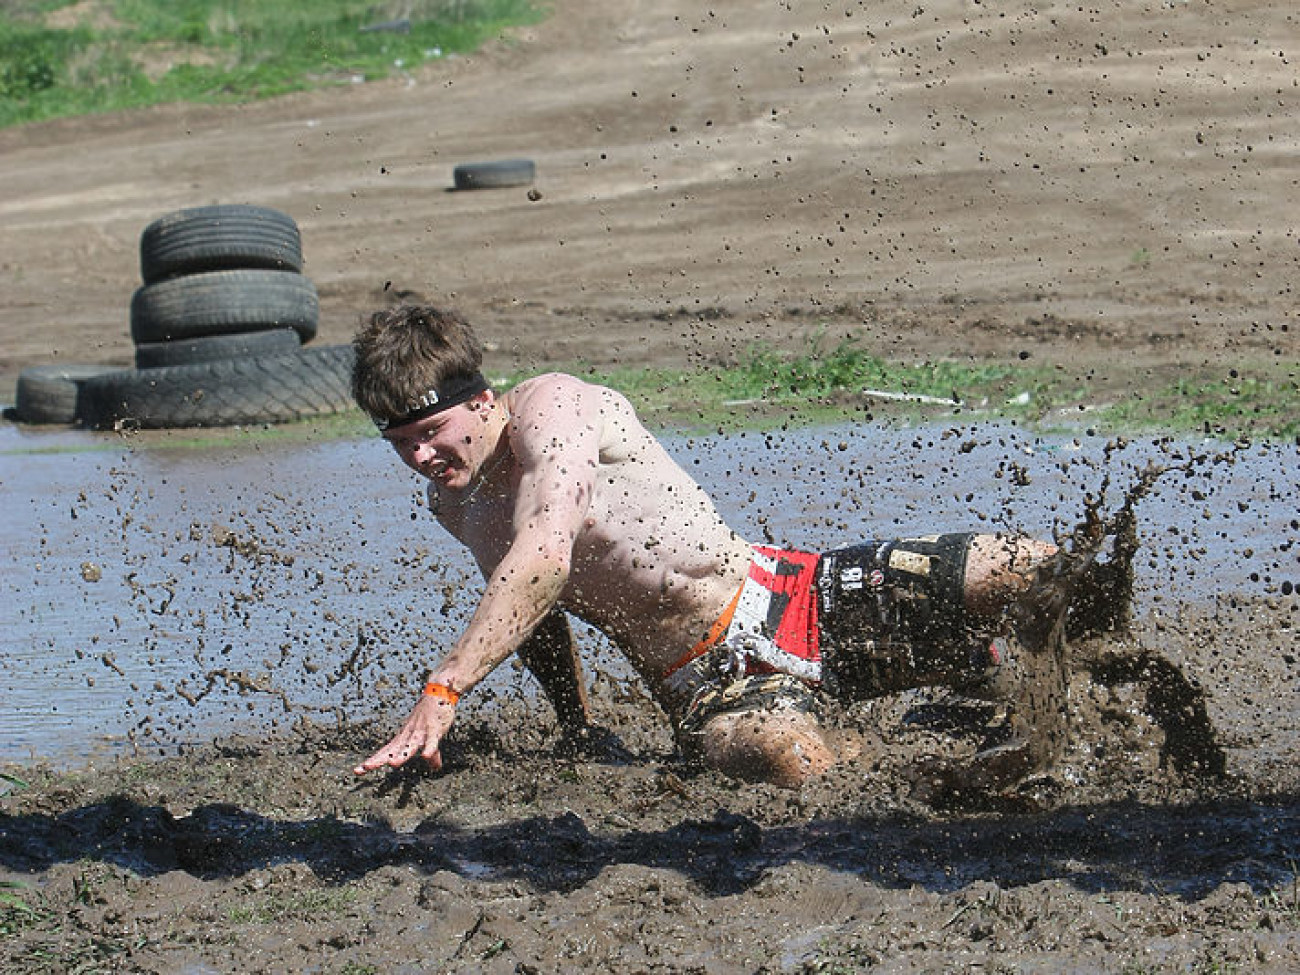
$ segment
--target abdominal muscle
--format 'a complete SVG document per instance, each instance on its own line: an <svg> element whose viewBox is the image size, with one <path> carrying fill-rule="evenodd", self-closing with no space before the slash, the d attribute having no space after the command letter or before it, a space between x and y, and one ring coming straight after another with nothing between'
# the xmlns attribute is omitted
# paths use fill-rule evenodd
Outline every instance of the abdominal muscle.
<svg viewBox="0 0 1300 975"><path fill-rule="evenodd" d="M750 546L726 526L703 491L671 462L667 471L647 464L647 473L659 470L663 477L638 477L635 470L627 485L619 475L602 469L587 524L576 543L570 577L563 599L566 608L601 630L627 652L637 670L653 684L707 633L745 579L751 558Z"/></svg>
<svg viewBox="0 0 1300 975"><path fill-rule="evenodd" d="M721 565L716 573L700 578L669 571L656 571L652 580L648 569L635 570L619 578L611 573L622 570L597 569L591 573L574 572L562 601L563 607L599 629L625 651L637 672L656 685L665 672L703 638L731 600L743 580L743 569L737 579Z"/></svg>

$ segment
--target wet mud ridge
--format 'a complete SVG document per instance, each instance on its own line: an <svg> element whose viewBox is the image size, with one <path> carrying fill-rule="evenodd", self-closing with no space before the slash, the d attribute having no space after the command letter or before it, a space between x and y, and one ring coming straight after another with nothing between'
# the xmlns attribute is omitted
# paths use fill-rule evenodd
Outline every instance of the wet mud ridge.
<svg viewBox="0 0 1300 975"><path fill-rule="evenodd" d="M1154 939L1175 966L1213 958L1267 961L1249 970L1284 971L1299 958L1295 862L1300 850L1300 793L1292 783L1280 794L1241 779L1191 786L1157 759L1135 780L1127 763L1129 741L1109 750L1089 740L1090 764L1067 754L1070 778L1039 785L1035 810L939 812L910 798L906 765L921 749L898 724L886 755L838 772L801 794L733 783L675 765L668 743L627 731L628 760L558 759L544 736L527 746L504 744L529 718L506 707L493 720L471 720L447 750L448 772L440 777L398 772L378 784L358 785L346 772L374 731L326 729L292 741L217 743L185 756L74 777L41 777L6 797L0 819L4 971L39 971L52 952L88 970L172 972L196 963L290 970L308 955L384 970L569 971L576 951L592 970L808 971L804 963L878 964L911 956L929 965L992 949L1031 965L1056 951L1097 963L1142 958ZM715 955L715 967L686 965L701 937ZM758 967L762 951L787 963Z"/></svg>

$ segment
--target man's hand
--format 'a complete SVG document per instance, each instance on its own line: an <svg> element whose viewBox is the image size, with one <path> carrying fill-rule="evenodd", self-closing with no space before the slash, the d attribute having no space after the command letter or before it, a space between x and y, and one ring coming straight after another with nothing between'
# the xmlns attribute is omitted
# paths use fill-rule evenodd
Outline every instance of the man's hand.
<svg viewBox="0 0 1300 975"><path fill-rule="evenodd" d="M454 720L456 706L435 696L422 696L398 734L385 746L354 768L354 774L361 775L383 766L400 767L418 754L436 771L442 767L439 745Z"/></svg>

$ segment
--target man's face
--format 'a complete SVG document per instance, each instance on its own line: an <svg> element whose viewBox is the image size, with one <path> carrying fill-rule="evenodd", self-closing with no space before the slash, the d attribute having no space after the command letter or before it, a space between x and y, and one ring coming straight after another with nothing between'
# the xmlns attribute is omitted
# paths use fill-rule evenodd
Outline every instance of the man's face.
<svg viewBox="0 0 1300 975"><path fill-rule="evenodd" d="M383 434L405 464L442 487L452 490L462 490L467 487L490 451L490 445L485 444L487 411L491 394L482 394L476 398L425 418L397 427L386 429Z"/></svg>

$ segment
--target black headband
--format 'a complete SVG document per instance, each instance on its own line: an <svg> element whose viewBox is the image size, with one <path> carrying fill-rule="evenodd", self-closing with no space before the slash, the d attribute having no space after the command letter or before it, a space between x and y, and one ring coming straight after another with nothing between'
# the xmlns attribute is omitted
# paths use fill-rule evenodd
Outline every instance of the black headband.
<svg viewBox="0 0 1300 975"><path fill-rule="evenodd" d="M456 406L489 389L489 385L481 373L475 373L450 378L436 388L431 388L414 399L407 407L407 412L400 416L390 418L372 417L373 421L381 431L415 422Z"/></svg>

